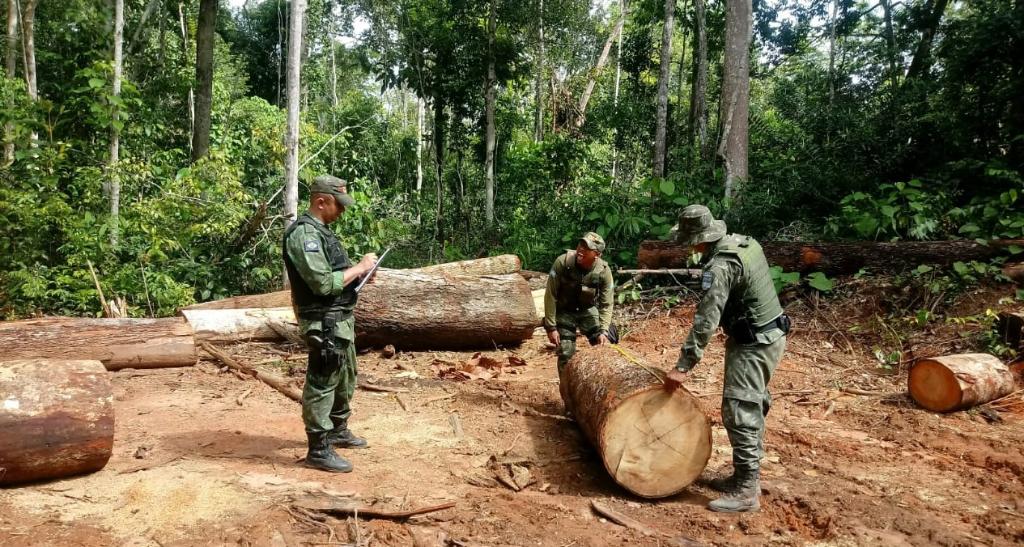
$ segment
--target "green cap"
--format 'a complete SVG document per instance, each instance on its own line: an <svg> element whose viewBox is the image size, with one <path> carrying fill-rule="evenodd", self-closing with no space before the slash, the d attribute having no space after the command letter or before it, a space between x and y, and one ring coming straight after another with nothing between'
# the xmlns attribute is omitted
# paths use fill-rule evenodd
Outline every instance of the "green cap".
<svg viewBox="0 0 1024 547"><path fill-rule="evenodd" d="M330 175L320 175L315 178L310 189L312 194L320 193L333 195L337 203L345 208L352 207L355 203L353 197L347 193L347 187L348 183L344 180Z"/></svg>
<svg viewBox="0 0 1024 547"><path fill-rule="evenodd" d="M588 248L599 252L603 252L606 245L604 239L598 234L594 232L588 232L580 238L579 242L583 243Z"/></svg>
<svg viewBox="0 0 1024 547"><path fill-rule="evenodd" d="M676 242L686 246L693 246L701 243L718 241L726 235L727 228L724 221L715 219L709 209L705 206L696 204L685 207L679 215L677 225L672 229Z"/></svg>

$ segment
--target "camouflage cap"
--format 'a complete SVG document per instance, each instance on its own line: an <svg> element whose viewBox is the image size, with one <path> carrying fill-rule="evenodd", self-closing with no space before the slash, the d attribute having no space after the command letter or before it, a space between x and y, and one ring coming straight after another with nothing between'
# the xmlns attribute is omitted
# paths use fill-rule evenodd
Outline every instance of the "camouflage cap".
<svg viewBox="0 0 1024 547"><path fill-rule="evenodd" d="M588 232L580 238L579 242L583 243L588 248L600 252L604 251L606 245L604 239L598 234L594 232Z"/></svg>
<svg viewBox="0 0 1024 547"><path fill-rule="evenodd" d="M340 178L329 175L320 175L315 178L309 192L314 194L319 193L333 195L337 203L345 208L352 207L355 203L353 197L347 193L347 188L348 182Z"/></svg>
<svg viewBox="0 0 1024 547"><path fill-rule="evenodd" d="M686 246L692 246L707 242L716 242L726 235L727 228L724 221L715 219L709 209L705 206L696 204L687 206L679 215L677 224L673 229L675 240L679 243Z"/></svg>

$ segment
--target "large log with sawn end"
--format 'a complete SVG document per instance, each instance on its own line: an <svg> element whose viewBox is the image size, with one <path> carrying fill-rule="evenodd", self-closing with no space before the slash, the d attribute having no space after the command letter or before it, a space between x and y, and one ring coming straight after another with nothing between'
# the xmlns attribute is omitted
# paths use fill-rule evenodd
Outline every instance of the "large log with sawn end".
<svg viewBox="0 0 1024 547"><path fill-rule="evenodd" d="M663 390L661 378L649 370L631 362L612 347L599 346L591 348L583 348L570 360L561 378L578 424L599 453L608 472L617 483L636 495L648 498L659 498L676 494L697 479L707 465L712 446L710 425L696 398L683 388L670 393Z"/></svg>
<svg viewBox="0 0 1024 547"><path fill-rule="evenodd" d="M909 370L908 385L911 396L921 407L938 412L946 412L965 409L994 400L1007 395L1018 389L1018 379L1013 370L996 357L988 354L960 354L918 360Z"/></svg>
<svg viewBox="0 0 1024 547"><path fill-rule="evenodd" d="M947 266L957 261L986 260L999 255L1011 246L1024 247L1024 239L992 240L983 245L971 240L879 242L761 242L770 265L779 265L786 271L810 272L820 271L829 275L843 275L854 274L863 268L875 273L907 270L922 264L931 264ZM687 260L690 254L689 249L672 241L643 241L638 250L638 267L655 269L687 267Z"/></svg>
<svg viewBox="0 0 1024 547"><path fill-rule="evenodd" d="M101 361L108 370L127 368L157 368L191 366L195 364L197 356L192 329L184 318L136 319L115 319L48 317L43 318L0 323L0 355L4 359L46 358L51 359L88 359Z"/></svg>
<svg viewBox="0 0 1024 547"><path fill-rule="evenodd" d="M0 485L63 477L96 471L104 467L112 454L114 427L113 397L109 377L102 363L94 360L67 360L27 359L23 360L0 361Z"/></svg>
<svg viewBox="0 0 1024 547"><path fill-rule="evenodd" d="M357 345L376 346L389 344L405 349L466 348L493 347L497 345L517 344L531 337L538 323L533 297L526 280L517 274L472 277L423 273L412 270L391 270L380 274L362 289L355 312Z"/></svg>

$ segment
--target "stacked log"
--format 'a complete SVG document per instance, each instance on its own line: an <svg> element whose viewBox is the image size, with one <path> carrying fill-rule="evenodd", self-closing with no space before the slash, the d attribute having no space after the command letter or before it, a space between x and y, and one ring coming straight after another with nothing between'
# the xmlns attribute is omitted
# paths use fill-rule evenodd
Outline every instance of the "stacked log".
<svg viewBox="0 0 1024 547"><path fill-rule="evenodd" d="M616 482L634 494L648 498L660 498L678 493L695 480L706 467L711 451L711 431L709 423L696 398L682 387L670 393L663 389L661 378L653 370L633 363L609 345L582 349L571 359L562 375L563 393L580 427L599 453L607 471Z"/></svg>
<svg viewBox="0 0 1024 547"><path fill-rule="evenodd" d="M845 275L854 274L864 268L876 273L907 270L922 264L933 264L947 266L957 261L987 260L1000 255L1012 246L1024 247L1024 240L992 240L983 245L971 240L935 241L872 242L762 242L769 264L781 266L785 271L809 272L819 271L829 275ZM673 241L643 241L638 249L638 262L640 268L687 268L690 249Z"/></svg>
<svg viewBox="0 0 1024 547"><path fill-rule="evenodd" d="M53 317L0 323L0 354L5 359L30 359L35 358L76 360L83 359L101 361L108 371L124 368L156 368L190 366L197 361L196 347L191 328L185 318L137 319L109 319Z"/></svg>
<svg viewBox="0 0 1024 547"><path fill-rule="evenodd" d="M90 360L26 359L0 362L0 485L63 477L96 471L104 467L112 454L114 427L113 397L110 380L102 362Z"/></svg>
<svg viewBox="0 0 1024 547"><path fill-rule="evenodd" d="M1016 372L994 356L986 354L959 354L918 360L910 369L908 380L909 392L914 401L926 409L938 412L947 412L964 409L995 400L1010 394L1019 388L1019 380Z"/></svg>

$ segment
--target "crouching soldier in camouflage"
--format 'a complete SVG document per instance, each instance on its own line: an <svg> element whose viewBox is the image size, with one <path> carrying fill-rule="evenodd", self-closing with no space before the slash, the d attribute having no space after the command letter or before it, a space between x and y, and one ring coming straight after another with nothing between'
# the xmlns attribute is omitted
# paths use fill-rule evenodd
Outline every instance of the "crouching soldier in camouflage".
<svg viewBox="0 0 1024 547"><path fill-rule="evenodd" d="M359 278L372 269L377 259L375 254L367 254L356 264L352 263L337 237L329 227L355 201L347 192L347 182L332 176L320 176L315 179L311 189L309 209L285 230L283 245L283 257L290 281L292 298L301 331L309 349L306 378L302 398L302 414L309 444L306 466L332 472L348 472L353 469L351 463L336 453L333 447L364 448L368 442L352 434L347 425L351 412L350 403L356 387L356 360L353 310L358 296L355 290Z"/></svg>
<svg viewBox="0 0 1024 547"><path fill-rule="evenodd" d="M571 411L562 376L565 366L576 351L577 328L588 339L591 345L597 345L618 342L611 322L614 304L614 294L612 273L607 263L601 257L606 244L598 233L588 232L579 241L575 251L568 251L556 259L549 273L545 294L545 315L543 322L549 341L556 346L560 389L567 411Z"/></svg>
<svg viewBox="0 0 1024 547"><path fill-rule="evenodd" d="M711 480L709 486L725 494L708 505L711 510L722 512L746 512L759 510L760 482L759 466L764 450L765 419L770 407L769 381L782 357L790 324L778 300L764 253L758 242L751 237L726 233L725 222L714 219L707 207L691 204L680 213L675 240L701 253L703 264L702 289L706 291L696 311L692 328L684 343L676 367L668 373L665 388L674 391L685 379L686 375L700 360L707 345L718 326L722 325L726 334L724 386L722 405L722 420L733 450L733 472L731 476Z"/></svg>

